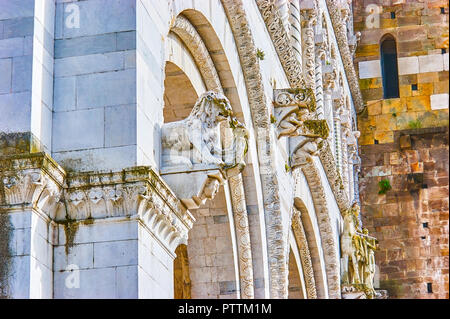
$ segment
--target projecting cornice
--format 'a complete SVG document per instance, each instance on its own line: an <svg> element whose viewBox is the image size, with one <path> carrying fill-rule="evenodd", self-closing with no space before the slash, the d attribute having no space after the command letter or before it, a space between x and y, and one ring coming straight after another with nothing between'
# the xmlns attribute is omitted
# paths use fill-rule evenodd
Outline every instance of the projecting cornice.
<svg viewBox="0 0 450 319"><path fill-rule="evenodd" d="M166 184L152 168L143 166L127 168L117 172L98 172L66 173L47 153L34 153L0 157L0 209L9 211L26 208L31 209L59 224L76 223L80 221L84 222L116 217L135 218L149 229L172 253L178 244L187 242L188 231L192 228L195 219Z"/></svg>

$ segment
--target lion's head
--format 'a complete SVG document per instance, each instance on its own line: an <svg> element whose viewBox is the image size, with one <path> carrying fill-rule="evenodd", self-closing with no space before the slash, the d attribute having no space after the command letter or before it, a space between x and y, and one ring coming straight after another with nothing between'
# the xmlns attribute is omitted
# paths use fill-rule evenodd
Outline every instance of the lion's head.
<svg viewBox="0 0 450 319"><path fill-rule="evenodd" d="M209 127L215 126L220 122L230 119L233 113L231 106L229 101L223 94L212 91L207 91L201 95L198 99L191 112L188 119L192 119L194 118L199 119Z"/></svg>

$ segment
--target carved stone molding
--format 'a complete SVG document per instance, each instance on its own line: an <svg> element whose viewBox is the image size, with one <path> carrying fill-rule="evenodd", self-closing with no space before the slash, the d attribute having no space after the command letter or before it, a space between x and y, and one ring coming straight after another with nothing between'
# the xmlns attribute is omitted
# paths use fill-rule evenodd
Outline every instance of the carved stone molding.
<svg viewBox="0 0 450 319"><path fill-rule="evenodd" d="M334 29L345 71L354 103L357 114L364 110L364 104L361 92L359 86L358 78L354 68L353 61L353 57L350 51L349 46L347 35L347 26L343 23L339 2L339 0L326 0L327 5L330 15L332 23Z"/></svg>
<svg viewBox="0 0 450 319"><path fill-rule="evenodd" d="M229 118L229 124L232 133L225 136L221 136L225 149L215 152L222 156L223 164L217 166L220 169L215 171L207 170L200 174L207 175L206 179L197 196L194 191L199 187L185 187L186 185L193 186L188 174L165 175L166 180L174 179L175 184L185 186L181 193L185 194L183 204L191 205L193 208L198 207L207 199L213 199L218 188L227 177L231 186L231 195L236 231L238 238L239 263L241 283L241 298L254 298L253 275L253 268L251 254L251 248L246 205L242 178L240 174L246 165L244 159L248 149L248 141L249 135L247 130L243 124L239 122L234 118ZM203 49L205 47L200 37L191 24L185 19L180 19L180 21L176 21L172 30L181 36L185 36L184 42L191 51L197 51L203 54L197 54L193 57L199 66L203 77L207 77L208 69L215 68L207 51ZM209 90L214 90L218 88L217 92L223 92L219 79L215 77L217 79L214 86L206 84ZM189 38L194 39L194 48ZM184 182L179 179L189 178ZM191 195L186 195L186 191L192 193Z"/></svg>
<svg viewBox="0 0 450 319"><path fill-rule="evenodd" d="M260 12L264 20L277 53L288 78L290 85L293 87L303 86L304 82L302 74L301 64L299 63L291 45L291 41L289 35L282 17L285 16L280 14L279 10L276 5L274 0L256 0Z"/></svg>
<svg viewBox="0 0 450 319"><path fill-rule="evenodd" d="M314 28L317 22L318 15L317 14L317 8L315 2L311 1L306 1L305 3L301 3L302 29L304 37L304 41L303 61L305 80L305 85L310 88L315 88L315 74L316 62L315 39L315 35Z"/></svg>
<svg viewBox="0 0 450 319"><path fill-rule="evenodd" d="M326 173L327 178L333 192L335 196L337 204L341 212L345 211L350 205L349 198L344 186L341 176L336 166L336 160L331 149L331 147L328 141L323 141L322 149L321 147L318 155L321 161L323 167Z"/></svg>
<svg viewBox="0 0 450 319"><path fill-rule="evenodd" d="M291 168L293 169L313 162L312 156L317 156L322 145L322 140L319 138L305 138L296 146L291 154Z"/></svg>
<svg viewBox="0 0 450 319"><path fill-rule="evenodd" d="M50 218L54 218L57 210L61 204L60 199L64 182L65 174L64 170L45 153L36 153L32 154L24 154L13 156L8 156L0 157L0 204L6 209L22 209L26 207L37 210L45 214Z"/></svg>
<svg viewBox="0 0 450 319"><path fill-rule="evenodd" d="M299 251L305 283L307 295L308 299L317 299L317 293L315 281L314 276L314 272L312 264L311 255L309 249L308 243L302 221L300 217L301 212L294 207L293 208L292 227L295 237Z"/></svg>
<svg viewBox="0 0 450 319"><path fill-rule="evenodd" d="M148 167L132 167L119 172L101 173L72 173L67 176L66 182L67 186L64 190L64 194L67 210L60 210L55 221L97 219L115 217L136 217L173 253L179 243L186 243L188 231L193 227L194 218L152 168Z"/></svg>
<svg viewBox="0 0 450 319"><path fill-rule="evenodd" d="M323 250L328 288L328 298L337 299L341 298L339 263L339 256L336 255L338 244L335 239L327 206L324 189L321 181L319 172L314 162L309 160L307 163L295 169L301 169L307 181L311 192L318 223Z"/></svg>
<svg viewBox="0 0 450 319"><path fill-rule="evenodd" d="M273 163L275 141L267 134L270 124L269 108L265 94L258 59L256 55L256 48L242 0L221 0L236 42L241 64L243 70L252 117L253 125L255 129L257 144L262 144L270 151L266 152L258 152L258 159L261 166L261 181L263 192L263 199L265 214L270 280L270 298L287 298L288 288L288 281L287 254L285 250L278 247L285 247L285 242L280 204L279 187L274 168L266 163Z"/></svg>
<svg viewBox="0 0 450 319"><path fill-rule="evenodd" d="M217 92L223 93L222 86L214 64L206 47L201 37L198 33L193 25L186 18L179 14L172 25L171 30L179 36L188 48L195 60L208 90L213 90Z"/></svg>
<svg viewBox="0 0 450 319"><path fill-rule="evenodd" d="M244 191L243 184L242 175L240 174L229 178L229 186L231 195L237 243L239 259L239 270L241 293L241 298L246 299L254 299L254 287L253 268L249 225Z"/></svg>

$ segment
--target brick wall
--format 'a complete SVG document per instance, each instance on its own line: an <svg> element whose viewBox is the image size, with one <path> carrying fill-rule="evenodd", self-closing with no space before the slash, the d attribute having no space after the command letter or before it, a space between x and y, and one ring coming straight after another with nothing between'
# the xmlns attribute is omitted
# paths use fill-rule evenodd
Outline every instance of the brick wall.
<svg viewBox="0 0 450 319"><path fill-rule="evenodd" d="M380 249L376 254L376 260L380 270L380 287L388 290L391 298L449 298L448 269L448 225L449 212L448 187L448 128L423 129L397 131L394 136L394 142L380 145L365 145L361 147L363 165L360 182L363 223L379 240ZM380 180L388 180L392 188L384 194L378 194ZM428 292L427 283L432 284L432 292Z"/></svg>
<svg viewBox="0 0 450 319"><path fill-rule="evenodd" d="M380 241L380 248L375 257L380 270L380 288L388 290L391 298L448 298L448 104L449 82L448 51L449 42L448 11L449 2L441 0L418 1L400 0L392 1L370 0L353 1L355 32L361 32L361 39L355 55L355 66L359 75L359 83L366 105L365 111L358 115L358 127L361 133L360 144L362 163L360 187L363 223ZM383 85L380 58L380 42L386 34L392 35L396 41L399 88L399 98L383 99ZM381 180L388 180L391 187L385 194L379 194Z"/></svg>
<svg viewBox="0 0 450 319"><path fill-rule="evenodd" d="M417 1L401 0L395 1L365 0L354 1L354 23L355 32L361 32L361 40L355 56L355 66L359 73L361 90L367 107L364 113L360 115L359 126L361 133L360 143L363 145L374 144L376 139L379 143L393 143L393 131L398 130L443 126L448 126L448 95L449 91L448 44L448 1ZM391 34L396 39L399 76L399 98L383 100L383 92L380 62L380 41L385 34ZM379 9L379 23L370 16L375 17L375 3ZM393 1L401 4L395 5L389 5Z"/></svg>

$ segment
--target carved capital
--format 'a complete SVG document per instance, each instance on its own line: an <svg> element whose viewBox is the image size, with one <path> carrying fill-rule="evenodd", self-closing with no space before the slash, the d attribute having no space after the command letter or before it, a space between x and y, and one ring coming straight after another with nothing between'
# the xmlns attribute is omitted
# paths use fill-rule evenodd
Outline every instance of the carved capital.
<svg viewBox="0 0 450 319"><path fill-rule="evenodd" d="M360 136L360 132L358 131L351 131L347 139L348 154L350 159L352 159L353 163L355 163L359 161L357 159L358 155L358 139Z"/></svg>
<svg viewBox="0 0 450 319"><path fill-rule="evenodd" d="M322 77L324 90L331 90L335 88L336 86L337 75L337 71L335 67L333 62L329 62L329 63L324 65L322 69Z"/></svg>
<svg viewBox="0 0 450 319"><path fill-rule="evenodd" d="M186 242L189 229L193 226L195 219L161 178L149 167L136 167L125 169L120 172L104 173L70 173L66 180L67 186L64 191L64 198L67 210L59 210L55 221L98 219L116 217L134 217L144 224L172 253L178 244Z"/></svg>
<svg viewBox="0 0 450 319"><path fill-rule="evenodd" d="M54 218L56 211L61 204L60 200L66 172L45 153L35 153L15 156L5 156L0 159L0 206L6 206L11 209L19 206L32 208L38 210L51 218Z"/></svg>

